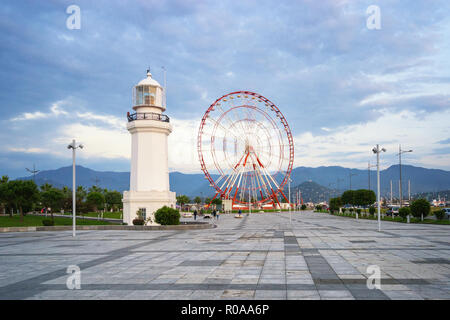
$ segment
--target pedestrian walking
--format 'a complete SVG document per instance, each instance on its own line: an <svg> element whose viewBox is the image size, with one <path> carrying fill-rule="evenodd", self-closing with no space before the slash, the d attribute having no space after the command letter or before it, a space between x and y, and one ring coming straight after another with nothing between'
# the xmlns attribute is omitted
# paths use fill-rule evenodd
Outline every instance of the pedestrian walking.
<svg viewBox="0 0 450 320"><path fill-rule="evenodd" d="M216 218L217 213L215 209L212 211L212 214L214 218L215 220Z"/></svg>
<svg viewBox="0 0 450 320"><path fill-rule="evenodd" d="M194 220L196 220L197 216L197 210L194 210Z"/></svg>

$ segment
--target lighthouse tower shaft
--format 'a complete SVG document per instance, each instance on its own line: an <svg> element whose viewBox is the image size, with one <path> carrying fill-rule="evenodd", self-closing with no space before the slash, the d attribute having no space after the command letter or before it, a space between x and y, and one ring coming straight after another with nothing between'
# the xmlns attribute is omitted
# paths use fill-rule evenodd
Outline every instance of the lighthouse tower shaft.
<svg viewBox="0 0 450 320"><path fill-rule="evenodd" d="M133 107L135 113L127 115L128 120L127 129L131 135L131 157L130 190L124 192L123 200L124 208L123 221L130 225L137 216L139 210L144 219L150 218L155 225L154 212L164 206L175 207L176 200L175 193L170 191L168 163L168 137L172 130L169 117L161 113L165 110L164 99L164 90L148 71L147 78L138 83L133 89Z"/></svg>

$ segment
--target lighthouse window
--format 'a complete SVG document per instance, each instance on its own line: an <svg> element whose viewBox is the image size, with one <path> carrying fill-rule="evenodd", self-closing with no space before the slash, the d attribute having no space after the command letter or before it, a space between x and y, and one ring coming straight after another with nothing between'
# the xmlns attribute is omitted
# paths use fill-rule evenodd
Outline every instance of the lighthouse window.
<svg viewBox="0 0 450 320"><path fill-rule="evenodd" d="M139 209L141 213L141 216L145 221L146 217L146 208L141 208Z"/></svg>
<svg viewBox="0 0 450 320"><path fill-rule="evenodd" d="M142 86L140 87L136 87L136 105L142 105L143 103L143 88Z"/></svg>

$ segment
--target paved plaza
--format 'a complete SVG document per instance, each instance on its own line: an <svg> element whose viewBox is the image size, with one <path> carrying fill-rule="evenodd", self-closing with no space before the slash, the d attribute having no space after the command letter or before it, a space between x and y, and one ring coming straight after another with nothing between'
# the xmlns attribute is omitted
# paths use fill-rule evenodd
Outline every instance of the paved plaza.
<svg viewBox="0 0 450 320"><path fill-rule="evenodd" d="M450 226L410 224L382 222L382 232L377 232L377 221L357 220L308 211L292 213L292 224L287 213L254 214L237 219L232 215L221 215L216 228L204 230L169 231L80 231L74 240L70 232L36 232L0 234L0 299L269 299L450 299ZM81 290L68 290L66 283L69 276L66 270L71 264L81 268ZM368 265L377 265L381 270L381 290L367 288Z"/></svg>

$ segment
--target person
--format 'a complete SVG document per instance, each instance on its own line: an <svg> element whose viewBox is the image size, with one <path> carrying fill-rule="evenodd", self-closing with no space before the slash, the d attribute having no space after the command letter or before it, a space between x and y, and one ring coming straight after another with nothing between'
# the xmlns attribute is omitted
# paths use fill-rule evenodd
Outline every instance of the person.
<svg viewBox="0 0 450 320"><path fill-rule="evenodd" d="M212 211L212 214L214 218L215 220L216 218L217 213L215 209Z"/></svg>
<svg viewBox="0 0 450 320"><path fill-rule="evenodd" d="M240 208L238 212L239 214L240 217L242 214L242 212Z"/></svg>
<svg viewBox="0 0 450 320"><path fill-rule="evenodd" d="M194 213L194 220L196 220L197 216L197 211L195 208Z"/></svg>
<svg viewBox="0 0 450 320"><path fill-rule="evenodd" d="M217 221L219 218L219 213L221 212L217 211L216 216Z"/></svg>

